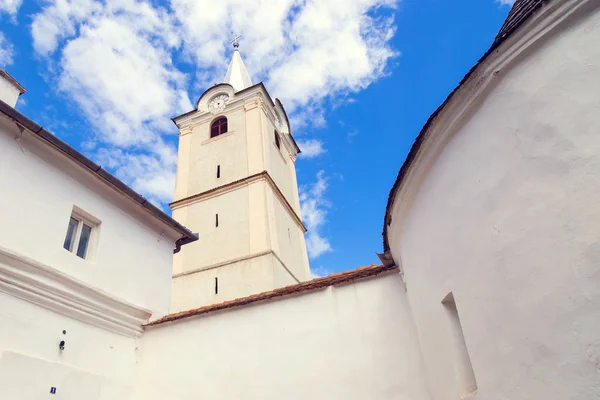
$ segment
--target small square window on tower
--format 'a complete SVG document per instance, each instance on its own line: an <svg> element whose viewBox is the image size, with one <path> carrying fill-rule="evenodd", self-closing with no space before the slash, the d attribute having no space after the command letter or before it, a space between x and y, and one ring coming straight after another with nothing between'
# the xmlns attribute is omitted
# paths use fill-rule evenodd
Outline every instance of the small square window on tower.
<svg viewBox="0 0 600 400"><path fill-rule="evenodd" d="M100 221L77 207L74 207L70 217L65 238L63 245L64 249L68 250L83 259L89 259L92 257L99 231Z"/></svg>
<svg viewBox="0 0 600 400"><path fill-rule="evenodd" d="M281 148L280 137L277 131L274 131L275 143L278 149L280 149Z"/></svg>

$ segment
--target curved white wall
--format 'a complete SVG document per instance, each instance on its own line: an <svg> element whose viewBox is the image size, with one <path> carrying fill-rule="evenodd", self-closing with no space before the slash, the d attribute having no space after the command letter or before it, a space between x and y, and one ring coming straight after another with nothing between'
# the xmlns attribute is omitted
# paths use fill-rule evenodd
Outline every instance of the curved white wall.
<svg viewBox="0 0 600 400"><path fill-rule="evenodd" d="M396 203L388 236L395 261L402 263L407 281L409 298L419 335L429 382L435 399L459 399L451 325L442 301L449 292L453 293L478 387L474 399L598 399L600 395L600 121L600 13L596 12L554 31L552 37L532 49L510 69L500 71L497 84L459 130L430 169L403 222Z"/></svg>

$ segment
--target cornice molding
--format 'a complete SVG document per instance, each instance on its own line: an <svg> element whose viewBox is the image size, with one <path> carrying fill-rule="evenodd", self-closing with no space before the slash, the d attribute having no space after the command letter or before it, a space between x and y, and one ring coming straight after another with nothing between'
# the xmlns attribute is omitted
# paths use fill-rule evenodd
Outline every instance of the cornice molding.
<svg viewBox="0 0 600 400"><path fill-rule="evenodd" d="M418 151L396 191L393 202L387 211L385 224L403 223L423 182L430 169L445 147L462 126L468 117L478 106L500 79L503 72L517 64L521 56L573 17L589 13L592 7L598 8L600 3L593 0L556 0L549 3L508 38L500 46L481 61L468 78L456 91L442 109L425 133ZM386 235L390 234L390 230L386 230ZM386 236L383 242L389 241Z"/></svg>
<svg viewBox="0 0 600 400"><path fill-rule="evenodd" d="M196 127L214 120L221 116L227 117L227 115L236 111L244 109L244 104L237 101L232 101L228 103L224 111L216 114L212 114L211 112L200 112L190 115L186 121L179 126L179 136L184 136L193 132Z"/></svg>
<svg viewBox="0 0 600 400"><path fill-rule="evenodd" d="M198 101L196 109L172 119L179 129L180 137L190 133L195 126L202 124L215 116L208 109L208 102L213 98L221 94L227 95L230 98L226 105L225 110L229 113L243 107L245 111L249 111L258 107L260 107L276 129L280 132L284 143L292 161L295 162L295 147L292 142L290 128L287 122L287 117L282 109L277 105L273 101L262 83L260 83L235 93L229 84L219 84L205 91Z"/></svg>
<svg viewBox="0 0 600 400"><path fill-rule="evenodd" d="M261 257L272 253L272 249L256 253L245 256L235 258L201 267L174 274L172 275L172 279L175 279L195 274L201 272L210 270L229 265L252 259Z"/></svg>
<svg viewBox="0 0 600 400"><path fill-rule="evenodd" d="M235 131L232 130L220 135L207 139L201 142L200 145L204 145L215 142L224 138L231 136L235 134Z"/></svg>
<svg viewBox="0 0 600 400"><path fill-rule="evenodd" d="M168 205L174 210L204 200L219 196L258 181L266 181L272 189L292 218L305 234L307 229L298 215L287 200L267 171L263 171L258 173L222 186L217 187L173 202Z"/></svg>
<svg viewBox="0 0 600 400"><path fill-rule="evenodd" d="M172 278L175 279L195 274L201 272L210 270L234 264L244 261L265 256L270 254L274 256L277 260L290 275L297 283L301 282L291 271L282 260L277 253L273 249L264 251L233 259L217 263L183 272L172 275Z"/></svg>
<svg viewBox="0 0 600 400"><path fill-rule="evenodd" d="M140 336L143 330L141 325L148 321L152 312L124 301L79 281L56 269L8 249L0 247L0 291L21 299L56 313L97 327L127 336Z"/></svg>
<svg viewBox="0 0 600 400"><path fill-rule="evenodd" d="M191 126L192 125L188 125L188 126L180 128L179 131L179 136L184 136L192 133L193 131L193 130Z"/></svg>
<svg viewBox="0 0 600 400"><path fill-rule="evenodd" d="M255 85L242 91L235 93L232 92L230 85L222 84L209 89L202 95L200 100L196 109L173 119L179 129L192 125L197 125L198 121L202 121L207 118L213 118L214 116L208 109L207 105L209 100L220 94L226 94L230 97L225 109L228 112L237 107L243 107L255 101L262 103L268 103L271 101L266 98L267 94L262 85ZM270 103L267 108L272 109Z"/></svg>
<svg viewBox="0 0 600 400"><path fill-rule="evenodd" d="M244 109L245 111L249 111L261 107L259 108L264 108L264 103L260 97L260 96L252 100L251 98L251 100L244 103Z"/></svg>

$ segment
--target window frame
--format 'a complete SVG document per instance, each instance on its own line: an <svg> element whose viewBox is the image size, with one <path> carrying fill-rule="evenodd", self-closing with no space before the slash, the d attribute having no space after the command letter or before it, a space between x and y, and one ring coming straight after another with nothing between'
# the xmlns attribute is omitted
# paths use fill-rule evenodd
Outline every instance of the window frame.
<svg viewBox="0 0 600 400"><path fill-rule="evenodd" d="M77 207L74 206L71 214L69 218L69 222L63 243L63 249L83 260L91 260L95 256L96 244L99 232L100 221ZM79 254L82 241L82 234L85 226L87 226L90 230L83 256ZM71 233L71 222L73 219L77 224L75 228ZM67 245L67 241L70 235L71 237L68 248Z"/></svg>
<svg viewBox="0 0 600 400"><path fill-rule="evenodd" d="M229 132L229 125L227 117L223 116L220 116L211 121L210 126L209 139L212 139L223 135ZM215 126L218 127L218 131L219 132L214 135L213 134L213 129ZM226 130L222 131L221 132L221 128L224 124ZM217 125L218 122L224 120L224 123L221 123Z"/></svg>

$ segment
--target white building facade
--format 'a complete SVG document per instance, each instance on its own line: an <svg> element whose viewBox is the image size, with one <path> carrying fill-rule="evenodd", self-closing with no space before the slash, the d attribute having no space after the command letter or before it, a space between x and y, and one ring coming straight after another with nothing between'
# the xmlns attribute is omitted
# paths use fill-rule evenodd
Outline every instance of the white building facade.
<svg viewBox="0 0 600 400"><path fill-rule="evenodd" d="M262 84L253 85L236 46L224 83L210 88L200 97L196 110L173 119L180 130L179 163L172 220L112 176L12 108L23 89L5 72L0 78L0 178L0 222L0 399L137 400L255 399L392 400L508 399L600 399L599 371L600 277L596 199L600 200L600 46L600 2L589 0L517 0L495 43L426 124L406 160L391 191L385 218L383 264L310 280L299 205L294 162L298 152L282 104L271 98Z"/></svg>
<svg viewBox="0 0 600 400"><path fill-rule="evenodd" d="M197 238L191 232L157 209L98 166L14 109L18 94L25 91L4 70L0 74L0 210L0 365L0 399L38 399L53 395L66 399L126 399L131 395L136 371L136 343L143 330L141 324L161 317L169 312L172 259L174 249Z"/></svg>

